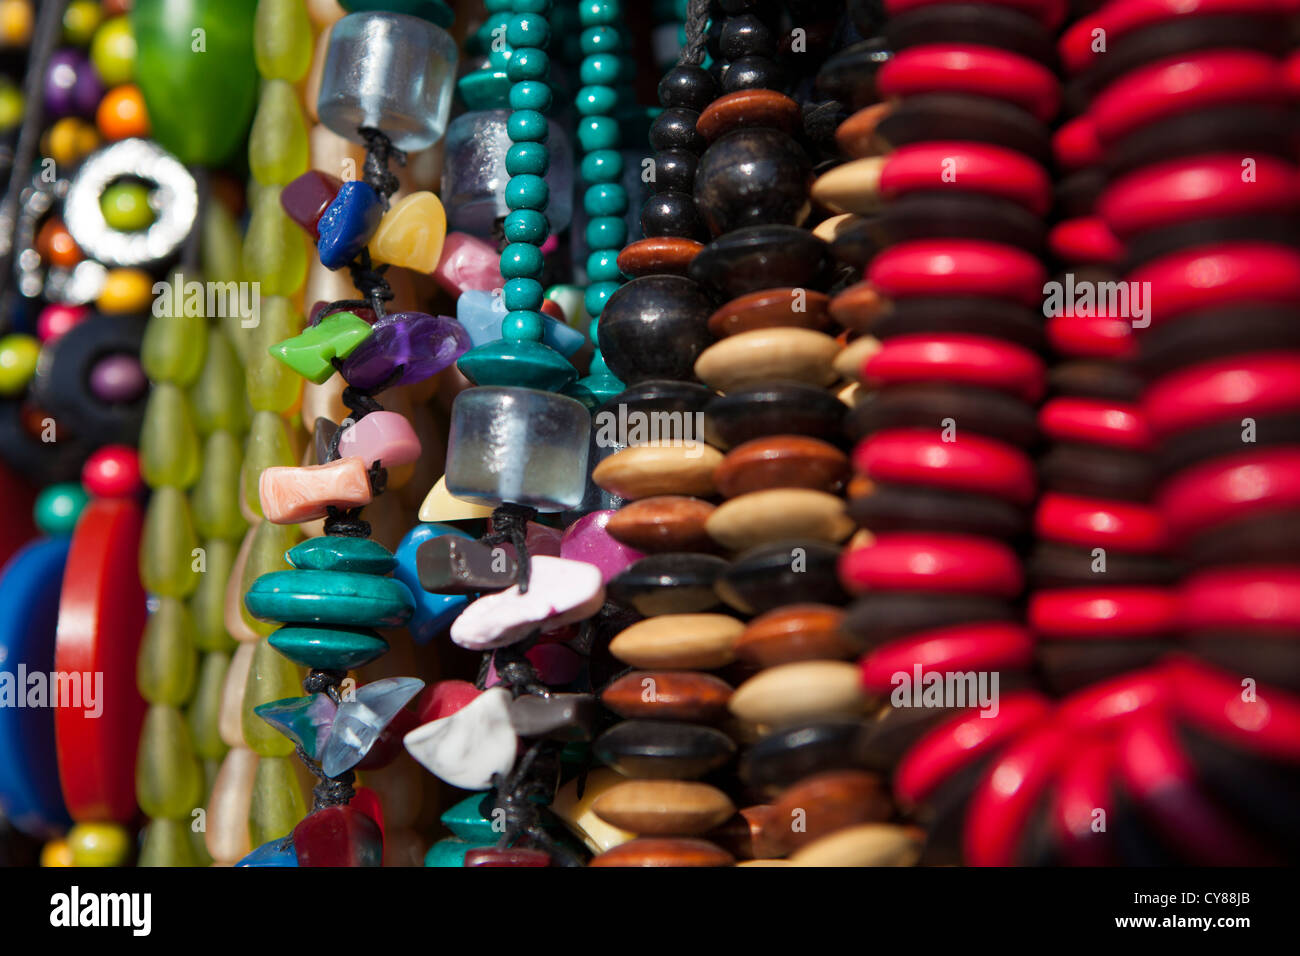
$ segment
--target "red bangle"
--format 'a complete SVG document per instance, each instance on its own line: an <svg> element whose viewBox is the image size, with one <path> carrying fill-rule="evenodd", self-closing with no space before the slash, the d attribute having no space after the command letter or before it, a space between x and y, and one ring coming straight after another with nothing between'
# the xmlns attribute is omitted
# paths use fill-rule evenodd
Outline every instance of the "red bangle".
<svg viewBox="0 0 1300 956"><path fill-rule="evenodd" d="M878 535L871 544L846 549L839 559L839 574L842 584L853 593L882 589L961 593L1008 597L1015 597L1023 589L1023 574L1014 551L1002 541L965 535L937 533L893 532Z"/></svg>
<svg viewBox="0 0 1300 956"><path fill-rule="evenodd" d="M918 333L888 338L879 350L864 363L862 371L865 379L876 385L939 381L987 387L1010 393L1036 404L1045 389L1046 369L1041 358L1027 349L996 339L959 333L941 334Z"/></svg>
<svg viewBox="0 0 1300 956"><path fill-rule="evenodd" d="M1055 589L1030 594L1027 615L1030 628L1044 639L1101 639L1157 636L1173 631L1178 624L1179 610L1177 595L1167 588L1099 587Z"/></svg>
<svg viewBox="0 0 1300 956"><path fill-rule="evenodd" d="M1300 448L1282 447L1253 450L1209 461L1185 470L1172 478L1158 492L1157 505L1164 516L1172 536L1179 539L1225 521L1240 518L1258 511L1300 507Z"/></svg>
<svg viewBox="0 0 1300 956"><path fill-rule="evenodd" d="M1007 622L984 622L936 629L883 644L862 657L860 663L863 687L870 692L888 694L900 685L896 675L903 674L910 680L919 672L922 677L928 672L948 672L1017 670L1027 667L1032 662L1034 643L1028 631L1021 625ZM913 687L914 692L919 695L923 688Z"/></svg>
<svg viewBox="0 0 1300 956"><path fill-rule="evenodd" d="M1034 465L1024 452L1005 443L960 430L960 422L953 441L943 441L936 422L936 429L894 429L877 432L858 444L853 453L853 463L856 470L874 481L922 485L996 496L1025 506L1032 501L1036 485Z"/></svg>
<svg viewBox="0 0 1300 956"><path fill-rule="evenodd" d="M1140 408L1120 402L1081 397L1061 396L1049 400L1040 410L1038 419L1041 430L1051 440L1063 442L1080 442L1134 450L1148 450L1151 446L1153 438Z"/></svg>
<svg viewBox="0 0 1300 956"><path fill-rule="evenodd" d="M1037 216L1045 216L1051 204L1051 185L1046 171L1037 163L1017 151L982 143L959 141L929 141L900 146L887 159L880 176L880 192L882 197L889 199L919 190L973 192L1005 198L1026 207Z"/></svg>
<svg viewBox="0 0 1300 956"><path fill-rule="evenodd" d="M1300 251L1271 243L1241 241L1183 250L1149 262L1129 275L1129 282L1150 283L1149 320L1151 324L1163 323L1184 313L1245 302L1300 306Z"/></svg>
<svg viewBox="0 0 1300 956"><path fill-rule="evenodd" d="M965 93L1000 99L1021 107L1046 123L1053 118L1060 106L1060 86L1054 74L1037 62L1007 51L976 45L931 44L911 47L899 52L877 72L877 87L883 98L902 97L932 93Z"/></svg>
<svg viewBox="0 0 1300 956"><path fill-rule="evenodd" d="M1016 300L1032 307L1041 306L1045 276L1044 267L1036 257L1020 249L994 242L965 239L925 239L898 243L879 253L867 267L866 277L881 293L890 298L925 296L983 296Z"/></svg>
<svg viewBox="0 0 1300 956"><path fill-rule="evenodd" d="M1240 355L1203 363L1166 375L1149 387L1143 398L1143 410L1153 431L1161 437L1217 420L1300 410L1300 351L1274 354Z"/></svg>
<svg viewBox="0 0 1300 956"><path fill-rule="evenodd" d="M1217 628L1282 628L1293 630L1300 628L1300 566L1276 566L1219 568L1194 574L1183 581L1180 592L1184 628L1205 630Z"/></svg>

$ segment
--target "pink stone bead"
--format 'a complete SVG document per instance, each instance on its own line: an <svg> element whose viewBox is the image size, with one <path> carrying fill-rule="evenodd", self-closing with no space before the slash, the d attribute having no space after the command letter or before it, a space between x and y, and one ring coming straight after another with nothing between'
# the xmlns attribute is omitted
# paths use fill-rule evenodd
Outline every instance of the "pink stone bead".
<svg viewBox="0 0 1300 956"><path fill-rule="evenodd" d="M615 514L615 510L601 510L583 516L569 526L564 533L561 543L560 557L586 562L595 566L601 571L603 579L607 582L627 567L644 556L642 552L622 544L608 534L606 527L611 517Z"/></svg>
<svg viewBox="0 0 1300 956"><path fill-rule="evenodd" d="M545 256L549 256L555 252L558 248L558 238L556 234L552 233L543 243L540 248L541 253Z"/></svg>
<svg viewBox="0 0 1300 956"><path fill-rule="evenodd" d="M535 666L540 681L551 686L561 686L566 685L577 679L581 670L582 658L574 651L562 643L538 643L531 648L523 655ZM490 664L484 686L491 687L501 683L493 660Z"/></svg>
<svg viewBox="0 0 1300 956"><path fill-rule="evenodd" d="M449 716L460 710L478 697L481 692L471 683L463 680L447 679L428 686L423 690L416 702L419 726Z"/></svg>
<svg viewBox="0 0 1300 956"><path fill-rule="evenodd" d="M259 480L259 495L263 512L267 519L278 524L294 524L326 517L330 506L346 509L366 505L373 499L366 464L360 457L349 456L326 464L311 466L272 466L263 471Z"/></svg>
<svg viewBox="0 0 1300 956"><path fill-rule="evenodd" d="M379 460L386 469L416 462L421 455L421 444L408 420L400 413L389 411L376 411L366 415L344 429L339 438L339 454L359 458L369 467Z"/></svg>
<svg viewBox="0 0 1300 956"><path fill-rule="evenodd" d="M454 296L470 290L490 290L502 288L504 284L500 271L500 253L493 246L478 238L464 233L452 232L447 235L439 263L432 275L436 282Z"/></svg>

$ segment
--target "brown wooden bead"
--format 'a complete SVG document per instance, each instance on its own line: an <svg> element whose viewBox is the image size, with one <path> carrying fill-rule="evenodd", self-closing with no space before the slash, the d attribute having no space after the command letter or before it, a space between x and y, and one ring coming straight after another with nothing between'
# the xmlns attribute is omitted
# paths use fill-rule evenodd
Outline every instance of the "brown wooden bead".
<svg viewBox="0 0 1300 956"><path fill-rule="evenodd" d="M779 843L770 835L779 825L772 805L758 804L740 810L719 827L708 833L708 838L721 846L738 859L767 859L782 855L783 851Z"/></svg>
<svg viewBox="0 0 1300 956"><path fill-rule="evenodd" d="M910 866L915 864L920 855L924 834L917 828L884 823L866 823L836 831L799 849L791 856L790 861L797 866L834 867Z"/></svg>
<svg viewBox="0 0 1300 956"><path fill-rule="evenodd" d="M881 122L893 112L894 107L892 103L882 102L861 109L849 116L837 129L835 133L836 143L842 152L853 158L862 158L882 154L881 144L876 139L876 130Z"/></svg>
<svg viewBox="0 0 1300 956"><path fill-rule="evenodd" d="M856 474L850 478L845 490L845 495L847 499L851 501L857 498L866 496L872 493L875 488L875 484L866 475Z"/></svg>
<svg viewBox="0 0 1300 956"><path fill-rule="evenodd" d="M850 474L849 461L844 452L821 440L795 435L775 435L745 442L728 452L714 472L713 481L718 491L727 498L770 488L803 488L836 494L841 491Z"/></svg>
<svg viewBox="0 0 1300 956"><path fill-rule="evenodd" d="M832 365L842 346L832 337L822 332L804 328L776 327L742 332L719 340L699 354L694 366L695 375L709 386L723 392L772 380L789 380L827 387L839 378Z"/></svg>
<svg viewBox="0 0 1300 956"><path fill-rule="evenodd" d="M596 815L615 826L645 836L694 836L709 831L733 815L735 808L727 794L712 785L693 781L667 780L629 780L608 790L593 803L593 810Z"/></svg>
<svg viewBox="0 0 1300 956"><path fill-rule="evenodd" d="M688 671L634 671L611 683L601 694L601 701L608 708L624 718L662 719L695 722L715 722L724 718L733 687L711 674Z"/></svg>
<svg viewBox="0 0 1300 956"><path fill-rule="evenodd" d="M764 669L740 685L733 694L728 705L733 714L745 721L767 726L777 726L845 715L857 716L868 706L868 697L861 683L860 669L856 664L838 660L806 660Z"/></svg>
<svg viewBox="0 0 1300 956"><path fill-rule="evenodd" d="M716 506L702 499L679 495L662 495L630 502L610 517L606 530L615 540L645 553L714 551L716 546L705 530L705 523Z"/></svg>
<svg viewBox="0 0 1300 956"><path fill-rule="evenodd" d="M757 88L733 91L712 101L699 116L695 129L709 142L732 130L747 127L763 127L774 128L790 134L794 133L802 126L802 111L794 100L774 90Z"/></svg>
<svg viewBox="0 0 1300 956"><path fill-rule="evenodd" d="M771 488L731 498L717 508L707 522L706 528L711 537L721 545L733 551L740 551L766 543L793 539L823 541L838 544L855 531L856 524L848 515L843 499L825 492L799 488Z"/></svg>
<svg viewBox="0 0 1300 956"><path fill-rule="evenodd" d="M775 288L750 293L732 300L713 313L708 320L709 331L718 338L758 329L778 327L795 327L823 331L830 325L828 312L829 298L825 293L803 288Z"/></svg>
<svg viewBox="0 0 1300 956"><path fill-rule="evenodd" d="M754 618L736 639L733 648L738 660L762 667L769 667L805 660L848 659L861 652L862 646L840 630L844 612L833 606L817 604L794 604L773 610Z"/></svg>
<svg viewBox="0 0 1300 956"><path fill-rule="evenodd" d="M888 310L890 304L870 283L863 281L849 286L833 297L829 305L829 313L839 324L848 329L861 332L867 330L871 324Z"/></svg>
<svg viewBox="0 0 1300 956"><path fill-rule="evenodd" d="M644 445L625 448L600 462L592 472L592 481L603 489L624 498L636 499L674 494L693 496L708 496L714 493L712 474L723 455L711 446L699 442L693 445Z"/></svg>
<svg viewBox="0 0 1300 956"><path fill-rule="evenodd" d="M590 861L589 866L596 867L711 867L730 866L734 861L732 855L716 845L705 840L682 837L674 838L646 837L630 841L598 855Z"/></svg>
<svg viewBox="0 0 1300 956"><path fill-rule="evenodd" d="M610 654L624 662L638 668L709 669L725 666L734 659L733 642L744 629L744 623L726 614L701 613L697 614L666 614L638 621L616 635L609 645Z"/></svg>
<svg viewBox="0 0 1300 956"><path fill-rule="evenodd" d="M821 773L805 778L782 792L773 804L773 819L776 824L770 828L770 838L777 843L784 855L841 829L859 824L886 821L892 814L892 803L884 786L876 775L856 770L841 770Z"/></svg>
<svg viewBox="0 0 1300 956"><path fill-rule="evenodd" d="M690 239L666 236L641 239L628 245L618 254L617 265L624 274L632 278L660 274L687 275L690 264L704 247L702 243Z"/></svg>

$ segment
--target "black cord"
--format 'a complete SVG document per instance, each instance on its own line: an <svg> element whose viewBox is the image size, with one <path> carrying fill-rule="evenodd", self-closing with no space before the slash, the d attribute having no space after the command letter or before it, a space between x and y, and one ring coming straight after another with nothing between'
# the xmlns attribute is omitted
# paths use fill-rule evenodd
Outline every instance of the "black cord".
<svg viewBox="0 0 1300 956"><path fill-rule="evenodd" d="M703 62L706 50L709 21L710 0L689 0L684 25L686 40L678 60L678 65L698 66Z"/></svg>

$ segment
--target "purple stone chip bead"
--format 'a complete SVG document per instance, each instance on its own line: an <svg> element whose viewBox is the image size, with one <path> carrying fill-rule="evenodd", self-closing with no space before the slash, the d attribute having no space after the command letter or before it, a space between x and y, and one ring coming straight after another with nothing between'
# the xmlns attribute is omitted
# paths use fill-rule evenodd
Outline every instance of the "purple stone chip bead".
<svg viewBox="0 0 1300 956"><path fill-rule="evenodd" d="M350 386L366 390L384 385L388 387L413 384L427 379L451 365L470 348L471 342L467 331L453 318L416 312L404 312L387 315L373 326L373 332L343 362L341 373ZM392 378L399 365L402 369L400 376Z"/></svg>

